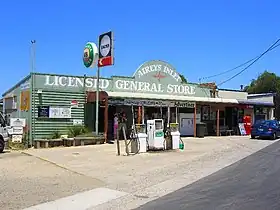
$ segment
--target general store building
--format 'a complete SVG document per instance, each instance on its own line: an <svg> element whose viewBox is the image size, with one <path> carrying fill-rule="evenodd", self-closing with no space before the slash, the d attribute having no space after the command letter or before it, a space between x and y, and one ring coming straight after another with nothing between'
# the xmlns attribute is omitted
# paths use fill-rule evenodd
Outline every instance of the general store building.
<svg viewBox="0 0 280 210"><path fill-rule="evenodd" d="M137 123L145 123L146 119L159 118L164 119L166 124L178 122L181 135L186 136L195 136L195 131L196 123L203 122L207 124L206 134L211 135L221 135L220 131L226 127L233 130L238 135L238 120L245 115L250 115L253 123L257 118L255 107L260 106L267 112L264 118L269 119L273 109L274 103L265 102L257 102L248 97L248 93L240 91L224 90L219 90L212 84L205 84L185 83L181 76L172 65L166 62L157 60L153 60L144 63L137 69L131 77L113 76L110 78L100 78L100 107L98 119L99 119L99 131L105 134L106 139L112 138L114 114L123 109L126 113L128 117L128 124ZM92 130L95 130L95 93L97 81L95 77L85 76L78 76L37 73L32 73L9 90L3 94L3 112L11 117L24 118L28 121L26 130L29 131L30 142L32 146L34 139L48 138L56 129L62 134L67 134L68 127L78 124L83 124Z"/></svg>

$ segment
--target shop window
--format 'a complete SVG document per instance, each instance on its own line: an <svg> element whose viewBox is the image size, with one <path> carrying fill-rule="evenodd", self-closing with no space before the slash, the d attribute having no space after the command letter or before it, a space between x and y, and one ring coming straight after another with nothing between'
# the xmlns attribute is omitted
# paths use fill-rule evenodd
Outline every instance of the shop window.
<svg viewBox="0 0 280 210"><path fill-rule="evenodd" d="M220 126L224 126L225 124L225 119L223 118L224 119L219 119L219 124Z"/></svg>
<svg viewBox="0 0 280 210"><path fill-rule="evenodd" d="M206 121L210 120L210 106L202 106L201 111L202 115L201 118L202 116L202 121Z"/></svg>
<svg viewBox="0 0 280 210"><path fill-rule="evenodd" d="M174 107L170 107L170 123L176 123L177 122L176 119L176 108Z"/></svg>
<svg viewBox="0 0 280 210"><path fill-rule="evenodd" d="M220 126L224 126L225 124L225 111L219 111L219 124Z"/></svg>

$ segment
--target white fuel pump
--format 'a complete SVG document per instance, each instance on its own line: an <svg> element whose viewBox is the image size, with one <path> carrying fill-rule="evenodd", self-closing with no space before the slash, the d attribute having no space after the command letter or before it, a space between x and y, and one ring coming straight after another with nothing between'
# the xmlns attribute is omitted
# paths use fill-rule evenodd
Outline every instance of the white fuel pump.
<svg viewBox="0 0 280 210"><path fill-rule="evenodd" d="M170 128L172 140L172 149L179 149L180 145L180 139L179 124L177 123L170 123Z"/></svg>
<svg viewBox="0 0 280 210"><path fill-rule="evenodd" d="M145 124L136 124L135 127L136 125L136 129L137 135L136 133L139 143L139 151L137 152L142 153L148 152L147 151L147 139L146 128Z"/></svg>
<svg viewBox="0 0 280 210"><path fill-rule="evenodd" d="M164 149L165 147L165 143L163 127L164 127L163 120L161 119L155 119L151 120L147 120L147 127L148 143L149 149Z"/></svg>

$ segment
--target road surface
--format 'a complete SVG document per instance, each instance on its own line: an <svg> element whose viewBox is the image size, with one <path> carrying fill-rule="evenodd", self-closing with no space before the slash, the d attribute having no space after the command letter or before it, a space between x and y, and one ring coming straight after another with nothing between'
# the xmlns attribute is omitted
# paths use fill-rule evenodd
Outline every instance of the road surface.
<svg viewBox="0 0 280 210"><path fill-rule="evenodd" d="M179 190L158 199L150 202L138 208L140 210L168 210L172 209L177 210L251 210L280 210L280 142L277 142L238 162L198 181Z"/></svg>

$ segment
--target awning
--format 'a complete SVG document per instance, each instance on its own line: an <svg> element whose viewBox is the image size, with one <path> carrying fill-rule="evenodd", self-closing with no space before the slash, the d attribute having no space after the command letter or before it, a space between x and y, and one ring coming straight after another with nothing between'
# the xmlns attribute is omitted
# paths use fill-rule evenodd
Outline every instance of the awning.
<svg viewBox="0 0 280 210"><path fill-rule="evenodd" d="M107 92L109 97L129 98L148 99L167 100L187 101L200 102L219 103L223 103L238 104L238 101L235 99L226 99L218 98L202 97L182 96L175 95L157 94L138 93L124 92Z"/></svg>
<svg viewBox="0 0 280 210"><path fill-rule="evenodd" d="M248 100L238 100L239 104L253 105L257 105L270 106L274 106L274 103L272 102L256 101Z"/></svg>

